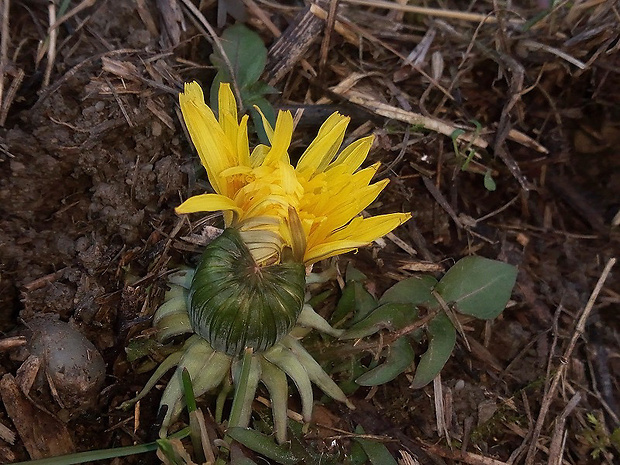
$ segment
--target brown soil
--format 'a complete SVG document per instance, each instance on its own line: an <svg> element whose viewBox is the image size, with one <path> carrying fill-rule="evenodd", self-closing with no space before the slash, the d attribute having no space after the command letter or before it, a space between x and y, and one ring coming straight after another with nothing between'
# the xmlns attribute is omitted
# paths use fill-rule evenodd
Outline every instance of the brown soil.
<svg viewBox="0 0 620 465"><path fill-rule="evenodd" d="M335 31L316 18L317 34L291 39L303 53L270 54L265 77L282 93L269 97L275 107L306 108L292 156L315 135L320 123L314 116L317 102L354 117L349 133L378 135L370 160L382 162L392 183L371 212L412 211L415 219L394 233L418 252L413 257L389 241L387 247L346 257L371 278L371 287L379 292L410 273L401 265L421 262L448 265L464 255L476 254L518 265L519 277L508 309L493 323L469 323L465 329L474 350L468 351L462 339L441 376L443 389L410 390L408 373L375 390L359 389L352 399L358 408L350 413L331 403L320 409L320 421L349 432L360 424L368 434L390 436L389 449L410 451L422 463L611 463L618 454L608 437L620 424L619 284L616 266L606 280L573 351L567 352L578 321L609 259L618 256L618 214L620 194L620 109L619 11L613 1L564 3L525 32L507 22L532 18L543 10L537 3L523 2L513 11L496 10L501 26L476 21L352 5L342 0ZM69 323L96 346L106 364L106 380L89 408L61 406L45 382L34 383L28 402L50 415L42 424L66 429L59 452L115 447L151 440L159 396L153 393L140 404L140 424L135 428L134 413L115 409L142 387L148 376L126 360L125 347L133 337L151 332L148 319L163 296L167 271L182 263L193 263L199 248L192 239L202 228L176 217L173 210L183 198L206 189L206 179L179 120L177 97L183 82L199 79L207 88L216 73L210 66L211 40L184 1L126 2L96 1L56 27L55 55L50 52L48 2L3 1L0 113L0 329L8 338L24 334L24 325L41 313L52 314ZM377 103L441 120L449 126L473 129L472 120L479 121L487 147L478 147L467 171L456 157L449 136L381 111ZM272 47L277 32L299 25L300 2L246 2L246 22ZM28 354L1 346L0 375L16 375ZM29 459L23 437L11 444L0 438L0 462ZM413 66L403 61L431 29L435 35ZM216 2L206 1L200 13L220 32ZM445 431L437 431L435 396L444 397ZM470 2L452 1L427 5L465 12ZM15 432L12 414L0 408L0 423ZM475 2L473 13L493 12L495 2ZM494 192L484 189L483 176L488 169L498 186ZM561 422L561 414L577 392L582 397ZM556 449L552 439L566 433L563 450ZM126 458L117 463L143 463L151 457ZM535 428L542 405L549 402L549 411ZM334 433L321 432L326 451ZM554 377L564 364L564 374L550 391ZM596 459L591 456L598 446L605 446ZM354 73L362 73L358 81L347 81Z"/></svg>

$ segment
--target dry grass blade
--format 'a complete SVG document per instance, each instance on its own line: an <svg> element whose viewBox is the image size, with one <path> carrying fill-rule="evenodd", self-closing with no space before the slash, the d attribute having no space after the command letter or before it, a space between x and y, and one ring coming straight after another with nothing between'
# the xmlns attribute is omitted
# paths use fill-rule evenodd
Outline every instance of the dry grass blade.
<svg viewBox="0 0 620 465"><path fill-rule="evenodd" d="M57 28L52 27L56 21L56 5L51 1L48 5L49 22L50 26L48 32L49 41L47 49L47 61L43 81L43 88L46 88L49 84L53 67L56 59L56 45L58 33Z"/></svg>
<svg viewBox="0 0 620 465"><path fill-rule="evenodd" d="M0 423L0 439L1 439L11 445L15 443L16 438L16 434L2 423Z"/></svg>
<svg viewBox="0 0 620 465"><path fill-rule="evenodd" d="M0 26L1 37L0 38L0 105L3 105L3 103L5 76L8 63L8 47L10 36L9 24L10 0L3 0L1 8L2 8L2 22ZM0 121L0 127L2 124Z"/></svg>
<svg viewBox="0 0 620 465"><path fill-rule="evenodd" d="M340 94L352 103L363 107L378 115L417 126L420 126L432 131L451 137L455 130L460 128L448 124L438 119L425 116L421 114L408 111L386 104L380 102L368 95L358 91L350 90ZM488 142L479 136L475 137L473 131L470 133L464 133L458 136L457 140L469 142L477 147L484 148L488 147Z"/></svg>
<svg viewBox="0 0 620 465"><path fill-rule="evenodd" d="M12 104L23 81L25 76L25 70L19 69L13 79L4 99L4 101L0 100L0 127L5 125L6 120L7 116Z"/></svg>
<svg viewBox="0 0 620 465"><path fill-rule="evenodd" d="M549 456L548 465L561 465L563 461L563 452L567 437L567 432L565 428L567 418L577 405L581 399L581 394L577 391L567 404L560 416L556 419L551 444L549 448Z"/></svg>
<svg viewBox="0 0 620 465"><path fill-rule="evenodd" d="M441 446L427 443L423 443L423 449L428 453L452 460L456 460L471 465L507 465L506 462L487 457L477 454L455 450L450 450L446 449Z"/></svg>
<svg viewBox="0 0 620 465"><path fill-rule="evenodd" d="M480 22L497 23L497 18L493 16L445 9L422 7L379 0L342 0L346 3L356 5L390 9L434 17L460 20L478 23ZM513 19L509 21L515 25L524 23L519 19Z"/></svg>

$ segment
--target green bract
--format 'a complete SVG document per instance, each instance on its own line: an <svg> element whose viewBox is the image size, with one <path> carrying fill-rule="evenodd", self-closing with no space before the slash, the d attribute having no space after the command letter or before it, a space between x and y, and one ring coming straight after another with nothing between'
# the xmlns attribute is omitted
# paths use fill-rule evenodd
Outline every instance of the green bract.
<svg viewBox="0 0 620 465"><path fill-rule="evenodd" d="M290 332L297 320L303 307L305 290L305 266L300 263L288 263L259 267L236 229L229 228L206 248L192 281L189 296L189 316L192 329L203 338L216 350L234 356L240 356L247 347L255 352L262 352L270 348Z"/></svg>

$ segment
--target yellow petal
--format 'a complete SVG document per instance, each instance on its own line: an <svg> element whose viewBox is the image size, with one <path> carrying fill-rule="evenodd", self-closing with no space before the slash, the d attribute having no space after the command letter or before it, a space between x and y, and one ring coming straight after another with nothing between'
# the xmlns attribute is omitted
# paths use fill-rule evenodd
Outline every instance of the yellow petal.
<svg viewBox="0 0 620 465"><path fill-rule="evenodd" d="M334 233L315 246L308 249L304 257L304 261L309 264L337 255L342 254L367 245L373 241L385 235L411 218L411 213L395 213L366 218L356 217L348 226Z"/></svg>
<svg viewBox="0 0 620 465"><path fill-rule="evenodd" d="M268 152L269 152L269 147L262 144L260 144L255 147L250 156L250 163L253 168L260 167L258 166L262 165Z"/></svg>
<svg viewBox="0 0 620 465"><path fill-rule="evenodd" d="M240 165L242 166L233 166L224 170L220 173L220 176L225 177L227 177L241 174L246 175L251 173L252 169L248 166L244 166Z"/></svg>
<svg viewBox="0 0 620 465"><path fill-rule="evenodd" d="M202 90L196 81L185 85L185 92L179 95L180 106L187 129L199 155L202 163L206 170L211 184L217 193L227 194L226 184L219 176L222 171L235 163L234 151L229 141L210 108L205 104Z"/></svg>
<svg viewBox="0 0 620 465"><path fill-rule="evenodd" d="M302 155L297 165L297 171L304 176L308 178L312 177L317 172L322 172L333 159L343 141L345 132L351 118L343 116L336 112L331 115L320 128L317 136Z"/></svg>
<svg viewBox="0 0 620 465"><path fill-rule="evenodd" d="M333 229L337 229L348 222L354 217L360 213L373 202L388 183L390 181L386 179L379 182L359 190L357 198L355 200L339 206L335 209L325 212L325 213L329 218L330 223L334 224Z"/></svg>
<svg viewBox="0 0 620 465"><path fill-rule="evenodd" d="M229 83L221 83L218 94L218 109L220 117L220 123L222 123L221 119L222 115L230 115L235 122L238 121L236 100L232 91L231 87Z"/></svg>
<svg viewBox="0 0 620 465"><path fill-rule="evenodd" d="M235 203L233 200L225 196L217 194L201 194L189 198L174 210L178 214L184 214L198 212L223 211L233 211L240 214L242 211Z"/></svg>
<svg viewBox="0 0 620 465"><path fill-rule="evenodd" d="M274 131L273 127L271 125L260 108L256 105L254 105L254 109L260 114L265 132L270 143L272 143L272 142Z"/></svg>
<svg viewBox="0 0 620 465"><path fill-rule="evenodd" d="M390 214L380 215L367 218L356 217L350 224L340 230L333 233L329 239L337 241L342 240L355 240L369 243L385 235L411 218L411 213L392 213Z"/></svg>
<svg viewBox="0 0 620 465"><path fill-rule="evenodd" d="M374 136L371 135L353 142L342 151L334 162L327 168L328 170L339 165L345 165L347 168L345 172L347 174L351 174L358 169L366 158L374 140Z"/></svg>
<svg viewBox="0 0 620 465"><path fill-rule="evenodd" d="M352 241L335 241L321 244L306 251L304 258L304 264L309 265L325 259L352 251L364 246L368 245L368 242Z"/></svg>
<svg viewBox="0 0 620 465"><path fill-rule="evenodd" d="M272 145L271 149L266 156L264 163L270 165L282 161L289 162L288 155L288 150L292 137L294 122L290 111L279 111L274 131L270 140Z"/></svg>
<svg viewBox="0 0 620 465"><path fill-rule="evenodd" d="M237 138L236 143L238 160L240 165L247 166L251 166L248 136L247 128L248 122L248 115L244 115L241 120L237 134Z"/></svg>

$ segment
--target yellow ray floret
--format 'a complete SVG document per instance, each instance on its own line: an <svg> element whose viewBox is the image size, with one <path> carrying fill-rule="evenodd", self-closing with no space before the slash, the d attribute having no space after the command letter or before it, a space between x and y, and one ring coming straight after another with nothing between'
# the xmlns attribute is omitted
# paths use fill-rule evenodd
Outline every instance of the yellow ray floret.
<svg viewBox="0 0 620 465"><path fill-rule="evenodd" d="M233 226L245 231L266 232L271 244L274 235L278 236L283 247L298 249L302 243L303 261L308 264L362 247L383 236L410 218L411 213L395 213L367 218L360 217L362 211L374 201L387 184L388 179L369 184L378 167L378 163L364 169L359 169L367 156L373 141L371 136L356 141L339 151L350 119L336 112L330 116L320 128L317 136L304 152L295 167L291 166L288 151L292 139L294 123L290 111L280 111L274 128L263 116L264 126L270 145L258 145L250 154L247 130L248 115L238 118L236 101L229 84L220 84L218 118L205 103L202 88L195 82L187 83L179 99L184 120L215 193L202 194L190 198L175 210L179 214L196 212L223 211L227 227Z"/></svg>

